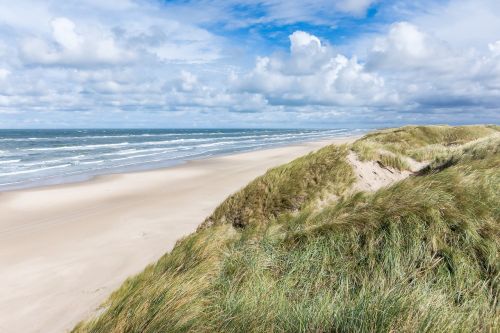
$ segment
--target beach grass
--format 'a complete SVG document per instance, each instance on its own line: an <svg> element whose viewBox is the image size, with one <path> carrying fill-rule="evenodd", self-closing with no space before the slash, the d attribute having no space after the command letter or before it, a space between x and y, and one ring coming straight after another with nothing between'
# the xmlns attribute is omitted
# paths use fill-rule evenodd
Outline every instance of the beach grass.
<svg viewBox="0 0 500 333"><path fill-rule="evenodd" d="M262 176L257 178L240 191L232 195L222 203L204 223L201 228L222 223L229 223L236 227L244 227L251 224L262 224L277 218L282 214L297 212L326 194L340 196L354 183L355 179L352 169L346 159L349 149L348 145L330 145L282 166L272 169Z"/></svg>
<svg viewBox="0 0 500 333"><path fill-rule="evenodd" d="M469 142L492 135L498 134L499 126L492 125L484 126L477 125L471 126L460 126L456 127L448 126L439 126L407 126L400 128L383 130L368 134L354 144L353 149L362 161L369 160L377 160L388 166L401 170L411 170L404 157L413 159L420 162L433 160L447 154L450 150L450 148L457 147Z"/></svg>
<svg viewBox="0 0 500 333"><path fill-rule="evenodd" d="M138 275L127 280L105 303L100 314L76 326L75 332L414 332L496 332L500 326L500 172L500 139L497 126L440 127L405 127L367 135L350 146L331 146L268 172L225 201L197 232L179 241L173 251ZM429 161L428 166L409 178L371 193L349 191L354 182L354 174L345 158L350 149L364 155L364 150L382 149L400 157L403 162L407 157ZM312 203L330 193L338 199L320 207ZM365 159L379 158L368 152Z"/></svg>

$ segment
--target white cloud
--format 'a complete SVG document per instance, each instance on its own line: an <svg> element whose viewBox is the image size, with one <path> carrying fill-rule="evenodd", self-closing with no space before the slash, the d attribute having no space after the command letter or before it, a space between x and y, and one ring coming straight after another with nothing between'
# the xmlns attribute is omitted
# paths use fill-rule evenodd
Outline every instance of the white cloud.
<svg viewBox="0 0 500 333"><path fill-rule="evenodd" d="M9 76L11 72L8 70L4 68L0 68L0 80L5 80Z"/></svg>
<svg viewBox="0 0 500 333"><path fill-rule="evenodd" d="M181 70L181 77L180 88L184 91L192 91L195 87L198 82L198 80L197 76L188 71L183 70L182 72Z"/></svg>
<svg viewBox="0 0 500 333"><path fill-rule="evenodd" d="M368 68L372 71L377 72L384 76L388 87L397 90L402 101L408 106L414 105L413 109L419 109L423 112L432 112L445 109L452 110L466 110L495 107L500 99L500 59L497 52L498 43L489 43L489 53L480 53L476 50L463 50L454 47L442 40L425 32L413 24L406 22L401 22L392 25L387 35L376 39L368 57Z"/></svg>
<svg viewBox="0 0 500 333"><path fill-rule="evenodd" d="M374 44L369 53L368 64L369 68L382 69L386 69L418 67L437 68L444 69L450 66L440 61L444 58L450 60L453 56L452 52L446 43L427 34L411 23L405 22L400 22L392 25L386 36L376 38Z"/></svg>
<svg viewBox="0 0 500 333"><path fill-rule="evenodd" d="M70 51L74 51L78 52L80 50L83 43L83 38L75 32L75 24L70 20L61 16L60 18L55 18L51 23L53 34L55 41L59 43L62 47Z"/></svg>
<svg viewBox="0 0 500 333"><path fill-rule="evenodd" d="M500 1L496 0L455 0L451 1L424 2L425 11L417 15L410 13L407 20L420 27L428 33L432 33L438 38L445 41L454 47L466 50L470 48L475 48L479 50L485 49L489 43L500 39Z"/></svg>
<svg viewBox="0 0 500 333"><path fill-rule="evenodd" d="M302 52L308 53L312 52L314 53L318 52L319 53L323 51L320 39L319 38L308 33L303 31L296 31L289 36L291 44L290 48L292 53L304 53Z"/></svg>
<svg viewBox="0 0 500 333"><path fill-rule="evenodd" d="M321 42L317 37L302 31L296 31L290 37L290 54L285 57L275 56L258 58L254 69L242 78L238 84L240 89L262 94L273 104L292 105L309 105L356 106L378 104L393 103L397 101L397 96L393 93L386 90L384 80L376 74L366 72L363 65L359 63L355 57L350 59L333 51L329 46L323 46Z"/></svg>
<svg viewBox="0 0 500 333"><path fill-rule="evenodd" d="M376 0L343 0L339 1L336 1L335 4L336 8L344 12L351 13L358 16L363 15L364 15L367 10L375 1Z"/></svg>
<svg viewBox="0 0 500 333"><path fill-rule="evenodd" d="M406 22L402 22L394 25L390 31L388 37L378 39L372 51L386 53L395 51L400 55L413 58L419 58L421 59L430 56L431 50L429 50L426 40L427 38L417 27Z"/></svg>
<svg viewBox="0 0 500 333"><path fill-rule="evenodd" d="M109 0L105 1L99 0L85 0L85 5L108 10L115 11L120 10L124 10L137 9L137 4L132 0Z"/></svg>
<svg viewBox="0 0 500 333"><path fill-rule="evenodd" d="M500 41L497 41L493 43L489 43L488 46L489 50L496 56L500 55Z"/></svg>
<svg viewBox="0 0 500 333"><path fill-rule="evenodd" d="M77 31L77 27L73 21L64 17L57 17L50 22L51 26L51 34L52 40L46 40L36 37L30 37L25 39L22 44L21 48L23 55L27 61L38 64L57 65L87 65L118 64L127 62L131 60L135 57L134 53L118 46L111 33L101 28L96 28L83 29L82 32Z"/></svg>
<svg viewBox="0 0 500 333"><path fill-rule="evenodd" d="M164 43L157 47L152 47L148 50L163 61L169 62L192 63L206 63L211 62L220 58L218 47L212 47L203 43L195 43L183 45L179 45L179 43Z"/></svg>

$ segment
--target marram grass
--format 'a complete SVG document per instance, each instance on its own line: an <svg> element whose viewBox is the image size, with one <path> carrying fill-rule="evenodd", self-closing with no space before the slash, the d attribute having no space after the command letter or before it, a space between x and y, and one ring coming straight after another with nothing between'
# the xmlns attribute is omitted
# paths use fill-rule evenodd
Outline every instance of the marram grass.
<svg viewBox="0 0 500 333"><path fill-rule="evenodd" d="M252 224L262 224L285 213L290 213L299 211L326 193L341 196L354 183L355 179L352 169L346 159L348 152L348 145L331 145L281 166L270 170L264 175L257 178L240 191L232 195L222 203L204 223L202 227L223 223L229 223L236 227L243 227Z"/></svg>
<svg viewBox="0 0 500 333"><path fill-rule="evenodd" d="M410 169L407 163L403 160L403 156L412 158L418 161L429 161L447 154L451 148L459 146L474 140L486 137L491 135L498 134L500 127L495 125L485 126L474 125L476 126L461 126L457 127L445 126L406 126L401 128L384 130L368 134L361 139L356 141L353 146L353 150L358 154L361 160L379 160L385 165L401 170ZM392 160L386 157L393 156Z"/></svg>
<svg viewBox="0 0 500 333"><path fill-rule="evenodd" d="M479 134L468 133L461 143L449 145L449 140L460 141L462 130L445 127L455 136L434 134L435 129L405 129L397 135L417 146L426 130L437 137L426 144L446 146L421 173L375 193L349 193L352 173L346 169L344 147L309 155L289 165L271 171L221 205L220 212L212 216L213 222L178 242L173 251L121 286L108 300L101 315L77 326L74 332L498 332L500 325L500 166L500 140L495 129L478 127ZM338 201L320 208L309 203L329 190L340 196ZM247 200L249 207L260 207L257 215L228 211L243 210L248 206L238 200ZM383 147L389 151L398 151L403 157L413 152L412 148L398 149ZM243 217L244 223L235 223L230 214ZM307 170L314 170L315 176L308 180L301 177L309 174ZM256 191L262 184L269 186L269 192ZM337 166L343 171L337 174L330 171ZM277 181L275 186L268 185L268 181ZM280 195L287 197L281 205ZM426 149L422 142L417 149Z"/></svg>

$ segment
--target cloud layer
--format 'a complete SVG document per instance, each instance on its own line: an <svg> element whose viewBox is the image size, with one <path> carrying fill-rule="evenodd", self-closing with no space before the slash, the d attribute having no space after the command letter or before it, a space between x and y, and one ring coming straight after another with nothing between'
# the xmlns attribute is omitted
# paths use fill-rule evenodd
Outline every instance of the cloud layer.
<svg viewBox="0 0 500 333"><path fill-rule="evenodd" d="M151 0L39 2L34 0L15 3L0 0L0 127L230 127L261 126L265 127L374 126L409 123L452 122L450 123L500 122L500 29L491 30L492 17L500 19L500 6L493 0L462 0L436 5L429 2L422 10L397 1L386 4L372 0L318 1L205 1L159 2ZM449 33L450 25L458 32L464 31L464 38ZM470 21L476 22L472 30Z"/></svg>

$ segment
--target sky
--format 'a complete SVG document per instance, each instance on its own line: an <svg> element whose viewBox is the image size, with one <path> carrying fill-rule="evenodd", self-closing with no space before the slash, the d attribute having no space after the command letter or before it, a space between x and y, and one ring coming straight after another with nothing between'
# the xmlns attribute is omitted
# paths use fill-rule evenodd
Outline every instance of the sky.
<svg viewBox="0 0 500 333"><path fill-rule="evenodd" d="M69 0L61 1L17 0L0 0L0 128L208 128L255 127L278 128L388 127L406 124L446 124L500 123L500 1L496 0L315 0L162 0Z"/></svg>

